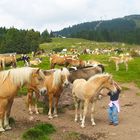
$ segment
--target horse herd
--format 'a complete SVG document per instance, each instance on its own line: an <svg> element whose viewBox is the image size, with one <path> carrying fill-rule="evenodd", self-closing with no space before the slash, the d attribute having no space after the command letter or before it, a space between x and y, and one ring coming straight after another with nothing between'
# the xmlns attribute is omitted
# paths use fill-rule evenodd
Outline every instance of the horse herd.
<svg viewBox="0 0 140 140"><path fill-rule="evenodd" d="M109 90L114 91L116 90L114 82L111 75L109 74L104 73L104 67L100 64L95 66L90 66L79 69L68 70L70 69L64 67L60 69L42 70L38 68L27 67L15 68L7 70L4 70L0 72L0 132L2 132L6 130L10 130L11 128L9 124L9 118L14 98L17 94L19 90L22 86L26 86L28 89L27 98L29 109L29 113L32 114L33 112L31 106L32 108L32 102L33 92L35 92L36 98L37 101L41 95L48 96L49 102L49 108L48 117L51 119L58 116L57 109L60 96L64 88L64 87L68 87L71 82L72 86L72 93L75 105L75 121L77 121L78 115L77 113L79 100L80 102L80 113L81 127L85 127L85 119L87 111L88 104L91 102L92 103L91 114L91 119L92 125L95 125L94 118L94 106L98 96L100 92L103 88L107 88ZM36 114L38 114L37 102L36 101L35 108ZM82 106L84 106L84 108L82 111ZM53 101L54 103L54 108L53 105Z"/></svg>

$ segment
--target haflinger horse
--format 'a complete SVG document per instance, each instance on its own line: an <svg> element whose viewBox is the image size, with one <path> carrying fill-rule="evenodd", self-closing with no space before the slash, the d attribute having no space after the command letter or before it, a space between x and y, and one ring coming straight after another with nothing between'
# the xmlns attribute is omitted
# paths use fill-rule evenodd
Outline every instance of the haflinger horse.
<svg viewBox="0 0 140 140"><path fill-rule="evenodd" d="M115 92L117 90L111 75L107 74L98 74L94 76L93 76L87 81L84 79L78 79L74 81L72 90L72 94L74 99L75 105L75 122L77 122L78 118L78 103L80 100L80 113L81 127L84 128L85 126L85 118L87 113L87 109L90 102L92 103L91 112L91 119L92 125L95 125L94 118L94 113L95 105L97 98L99 95L101 90L105 88L109 89L110 90ZM82 106L84 102L84 109L82 113Z"/></svg>
<svg viewBox="0 0 140 140"><path fill-rule="evenodd" d="M82 60L73 59L71 58L67 58L66 61L66 66L72 66L78 68L84 68L86 65L86 61Z"/></svg>
<svg viewBox="0 0 140 140"><path fill-rule="evenodd" d="M14 98L16 95L21 86L27 85L31 87L30 88L37 92L39 92L43 94L46 92L46 88L44 85L45 76L44 74L39 68L23 67L24 68L19 68L2 71L0 73L0 132L11 129L11 128L9 125L9 118L11 110L11 107L13 103Z"/></svg>
<svg viewBox="0 0 140 140"><path fill-rule="evenodd" d="M9 65L15 68L17 66L16 62L17 64L16 57L15 55L8 55L10 56L4 55L0 55L0 65L2 70L3 70L6 68L4 67L8 65L9 67Z"/></svg>
<svg viewBox="0 0 140 140"><path fill-rule="evenodd" d="M68 67L66 66L70 65L70 62L68 62L72 60L71 59L78 60L74 58L79 58L75 55L67 55L61 56L58 54L54 54L50 56L50 66L52 70L55 66L56 65ZM66 60L68 60L69 58L69 61Z"/></svg>
<svg viewBox="0 0 140 140"><path fill-rule="evenodd" d="M49 101L49 110L48 115L49 119L53 119L51 118L56 117L58 116L57 113L58 103L59 99L64 87L66 87L70 84L69 83L68 79L70 74L67 68L61 68L63 69L59 69L55 71L55 72L50 75L46 76L45 85L47 89L47 93ZM53 100L54 102L54 106L53 117L52 114L52 110Z"/></svg>
<svg viewBox="0 0 140 140"><path fill-rule="evenodd" d="M109 63L111 60L115 63L116 69L117 72L119 69L119 64L124 63L126 68L126 71L128 71L128 62L134 59L130 56L124 55L122 55L118 57L110 57L109 59Z"/></svg>

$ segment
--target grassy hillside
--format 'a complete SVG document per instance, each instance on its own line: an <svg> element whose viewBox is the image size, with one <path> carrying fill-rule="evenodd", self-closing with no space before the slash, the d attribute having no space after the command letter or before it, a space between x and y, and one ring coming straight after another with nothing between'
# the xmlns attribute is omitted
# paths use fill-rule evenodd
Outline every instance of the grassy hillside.
<svg viewBox="0 0 140 140"><path fill-rule="evenodd" d="M85 48L93 49L96 48L109 48L111 47L120 48L124 47L128 48L137 48L140 46L136 45L125 44L125 47L124 45L124 43L119 43L113 42L115 43L102 42L90 41L85 39L69 38L54 38L51 40L54 40L50 43L48 43L40 44L40 48L44 49L49 52L52 51L52 50L57 48L61 50L64 48L70 49L71 48L75 48L79 50L79 52L83 50Z"/></svg>

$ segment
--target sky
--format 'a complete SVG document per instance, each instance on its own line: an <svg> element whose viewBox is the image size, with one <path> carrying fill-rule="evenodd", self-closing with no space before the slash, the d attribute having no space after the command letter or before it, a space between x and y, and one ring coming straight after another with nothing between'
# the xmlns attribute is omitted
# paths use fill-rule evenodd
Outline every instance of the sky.
<svg viewBox="0 0 140 140"><path fill-rule="evenodd" d="M0 27L4 27L8 28L13 27L20 29L34 29L41 32L47 29L50 33L51 29L53 31L57 31L70 26L81 23L99 20L106 20L121 17L128 15L136 14L140 14L140 4L139 0L0 0Z"/></svg>

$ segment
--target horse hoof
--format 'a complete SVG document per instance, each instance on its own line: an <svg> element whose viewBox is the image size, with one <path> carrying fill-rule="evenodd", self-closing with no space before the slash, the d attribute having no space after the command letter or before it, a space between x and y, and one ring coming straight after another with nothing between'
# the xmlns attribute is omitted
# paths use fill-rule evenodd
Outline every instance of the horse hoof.
<svg viewBox="0 0 140 140"><path fill-rule="evenodd" d="M55 118L59 116L57 115L56 113L54 116Z"/></svg>
<svg viewBox="0 0 140 140"><path fill-rule="evenodd" d="M40 114L38 113L40 112L36 112L36 115Z"/></svg>
<svg viewBox="0 0 140 140"><path fill-rule="evenodd" d="M9 126L6 126L5 129L6 130L10 130L13 129Z"/></svg>
<svg viewBox="0 0 140 140"><path fill-rule="evenodd" d="M0 132L4 132L5 130L6 129L0 128Z"/></svg>
<svg viewBox="0 0 140 140"><path fill-rule="evenodd" d="M73 121L77 122L79 120L76 119Z"/></svg>
<svg viewBox="0 0 140 140"><path fill-rule="evenodd" d="M95 126L96 125L94 121L92 124L92 126Z"/></svg>
<svg viewBox="0 0 140 140"><path fill-rule="evenodd" d="M48 116L49 119L53 119L53 117L52 116Z"/></svg>
<svg viewBox="0 0 140 140"><path fill-rule="evenodd" d="M81 128L85 128L85 125L81 125Z"/></svg>

